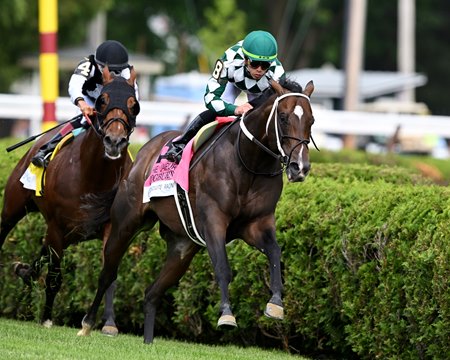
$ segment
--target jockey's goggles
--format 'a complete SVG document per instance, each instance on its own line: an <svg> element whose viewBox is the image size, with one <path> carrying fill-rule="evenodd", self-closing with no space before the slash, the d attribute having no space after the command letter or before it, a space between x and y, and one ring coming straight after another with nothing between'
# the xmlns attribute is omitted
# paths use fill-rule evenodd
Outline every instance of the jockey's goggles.
<svg viewBox="0 0 450 360"><path fill-rule="evenodd" d="M268 70L271 64L270 62L264 61L260 61L252 60L249 58L247 58L248 62L248 64L251 68L256 69L259 67L261 67L261 69L265 71Z"/></svg>

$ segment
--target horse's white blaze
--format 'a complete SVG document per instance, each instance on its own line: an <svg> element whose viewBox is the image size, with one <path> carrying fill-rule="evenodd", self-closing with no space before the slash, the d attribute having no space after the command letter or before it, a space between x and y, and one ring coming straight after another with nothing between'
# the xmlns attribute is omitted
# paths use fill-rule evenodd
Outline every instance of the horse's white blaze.
<svg viewBox="0 0 450 360"><path fill-rule="evenodd" d="M294 109L294 115L295 113L298 117L301 122L301 120L302 116L304 112L302 107L300 105L296 105L296 107Z"/></svg>
<svg viewBox="0 0 450 360"><path fill-rule="evenodd" d="M294 114L298 117L300 122L302 121L302 116L304 112L302 107L300 105L296 105L294 109ZM299 169L302 170L304 166L303 167L302 157L304 149L304 144L303 144L299 146L299 152L298 161Z"/></svg>

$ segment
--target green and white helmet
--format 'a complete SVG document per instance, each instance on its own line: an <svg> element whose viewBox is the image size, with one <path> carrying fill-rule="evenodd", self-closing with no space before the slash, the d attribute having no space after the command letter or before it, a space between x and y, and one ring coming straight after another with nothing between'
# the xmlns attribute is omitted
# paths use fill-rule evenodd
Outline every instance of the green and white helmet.
<svg viewBox="0 0 450 360"><path fill-rule="evenodd" d="M268 32L260 30L249 32L245 38L242 45L242 49L245 56L246 56L252 60L259 61L274 61L277 57L277 52L278 48L276 39Z"/></svg>

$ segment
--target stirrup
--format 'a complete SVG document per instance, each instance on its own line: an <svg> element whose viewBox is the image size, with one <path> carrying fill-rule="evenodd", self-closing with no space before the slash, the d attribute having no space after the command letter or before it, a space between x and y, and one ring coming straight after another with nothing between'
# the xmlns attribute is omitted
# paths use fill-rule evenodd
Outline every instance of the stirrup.
<svg viewBox="0 0 450 360"><path fill-rule="evenodd" d="M36 166L37 167L46 168L48 165L50 157L52 152L51 152L47 154L43 153L41 155L39 150L31 160L32 164Z"/></svg>
<svg viewBox="0 0 450 360"><path fill-rule="evenodd" d="M165 155L166 159L172 162L174 162L178 164L180 162L182 153L185 146L185 144L178 144L174 143L176 144L172 144L171 148L167 151Z"/></svg>

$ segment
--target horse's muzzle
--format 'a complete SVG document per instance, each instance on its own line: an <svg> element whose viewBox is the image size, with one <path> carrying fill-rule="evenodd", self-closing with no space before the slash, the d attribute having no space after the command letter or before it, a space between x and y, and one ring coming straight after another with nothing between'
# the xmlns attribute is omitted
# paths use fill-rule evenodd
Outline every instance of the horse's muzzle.
<svg viewBox="0 0 450 360"><path fill-rule="evenodd" d="M105 150L105 154L108 158L113 159L117 159L121 157L121 153L123 150L128 144L128 138L123 136L116 136L118 137L106 135L103 140Z"/></svg>
<svg viewBox="0 0 450 360"><path fill-rule="evenodd" d="M305 180L310 170L310 163L308 162L303 162L299 165L298 163L294 162L290 162L286 168L286 172L288 180L291 182L301 182Z"/></svg>

